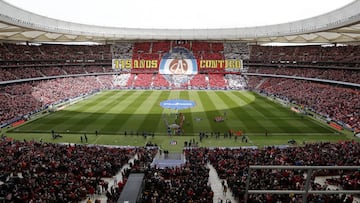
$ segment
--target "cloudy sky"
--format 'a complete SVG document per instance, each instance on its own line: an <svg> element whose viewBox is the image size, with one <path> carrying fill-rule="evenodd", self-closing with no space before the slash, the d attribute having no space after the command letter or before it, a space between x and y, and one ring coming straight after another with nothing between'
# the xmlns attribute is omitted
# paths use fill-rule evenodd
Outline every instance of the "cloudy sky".
<svg viewBox="0 0 360 203"><path fill-rule="evenodd" d="M353 0L274 0L222 0L218 1L210 0L114 0L62 0L58 1L52 0L4 0L23 9L42 15L62 20L95 25L136 28L175 28L182 29L203 28L201 29L212 28L247 27L283 23L307 18L323 14L341 7L353 1Z"/></svg>

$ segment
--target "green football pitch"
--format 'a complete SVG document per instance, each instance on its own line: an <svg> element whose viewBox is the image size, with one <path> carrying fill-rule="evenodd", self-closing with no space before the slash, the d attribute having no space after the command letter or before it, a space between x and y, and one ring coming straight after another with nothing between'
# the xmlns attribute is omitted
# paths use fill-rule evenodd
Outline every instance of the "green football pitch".
<svg viewBox="0 0 360 203"><path fill-rule="evenodd" d="M89 144L94 144L144 146L148 141L169 149L180 150L183 146L183 142L195 139L201 146L216 147L237 146L252 145L250 146L283 145L288 144L288 140L293 139L298 143L322 141L334 141L348 139L346 135L338 132L328 126L309 117L294 112L283 106L255 93L248 91L169 91L116 90L102 92L62 109L37 118L7 132L8 136L17 139L28 139L43 140L51 142L81 143L80 136L87 135ZM173 99L190 100L194 101L196 105L191 108L181 110L165 109L160 106L160 102ZM168 135L168 125L179 123L179 114L185 115L182 123L183 135ZM248 137L248 142L243 142L240 138L230 137L224 137L224 132L241 131ZM199 132L207 132L208 137L199 142ZM63 136L54 140L51 136L52 130ZM214 117L222 117L225 121L215 122ZM221 136L216 138L215 132L219 132ZM98 134L94 135L96 130Z"/></svg>

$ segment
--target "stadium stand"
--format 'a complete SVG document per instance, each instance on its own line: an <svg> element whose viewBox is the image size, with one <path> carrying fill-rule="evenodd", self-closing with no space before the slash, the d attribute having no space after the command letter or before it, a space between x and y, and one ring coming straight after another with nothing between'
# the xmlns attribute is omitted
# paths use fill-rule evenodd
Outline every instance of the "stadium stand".
<svg viewBox="0 0 360 203"><path fill-rule="evenodd" d="M43 67L39 66L41 67L16 67L4 68L0 69L1 76L0 77L0 81L5 81L22 79L31 78L45 78L51 76L64 76L74 74L80 74L99 73L112 72L112 69L107 67L97 66L51 66Z"/></svg>
<svg viewBox="0 0 360 203"><path fill-rule="evenodd" d="M179 40L181 41L124 42L113 45L82 46L78 45L19 45L4 43L0 45L0 82L24 79L40 78L44 80L29 81L0 85L0 124L11 123L23 120L34 113L65 100L107 89L250 89L260 93L277 97L316 113L337 124L351 129L360 128L360 93L359 88L348 86L285 78L269 77L269 74L321 79L359 84L359 46L342 46L332 47L310 46L279 47L249 46L244 43L223 43ZM204 148L185 150L187 162L184 166L162 170L148 167L157 151L136 150L138 159L131 165L131 169L124 172L124 182L119 183L117 189L106 188L108 201L116 202L130 172L145 172L145 187L142 198L144 202L162 201L169 202L178 199L184 199L195 202L213 202L214 192L208 184L209 174L206 165L208 161L214 166L221 179L225 180L235 198L241 202L243 198L247 166L252 164L299 165L359 165L359 143L343 142L335 144L321 143L283 149L272 147L261 149L210 149ZM114 175L135 151L99 147L95 148L79 145L60 145L44 143L11 141L3 140L1 150L4 150L1 159L14 163L10 165L2 164L0 168L2 174L1 196L12 201L38 199L49 201L56 199L67 201L80 201L96 191L101 177ZM234 69L218 70L207 70L196 75L161 75L153 71L148 72L139 70L134 72L124 69L114 71L111 67L111 58L159 60L175 47L184 47L191 51L198 59L244 59L246 68L240 72ZM278 171L260 170L250 174L255 181L251 183L251 189L269 189L273 188L288 189L297 189L305 187L303 173L296 171ZM319 171L316 176L337 175L328 181L350 190L358 190L359 173L334 174L327 171ZM301 198L297 195L249 195L249 202L269 201L298 202ZM86 163L90 160L100 160L102 166L109 166L103 158L114 153L122 158L121 164L102 169L105 173L99 172L99 166L88 168L98 163ZM327 195L309 195L310 200L339 202L350 201L351 196ZM43 163L49 162L47 155L58 158L46 168L33 161L24 152L30 152L39 156L36 160ZM73 151L89 154L84 160L74 163L78 158ZM77 168L68 174L60 170L65 167ZM311 187L326 190L324 186L312 182ZM253 73L266 75L253 77ZM18 178L14 171L20 174L23 178ZM71 166L62 166L67 162ZM43 185L52 185L48 189ZM64 153L68 156L57 156Z"/></svg>
<svg viewBox="0 0 360 203"><path fill-rule="evenodd" d="M167 77L169 82L172 89L188 89L189 86L188 85L190 80L191 80L193 76L183 75L165 75L165 77Z"/></svg>
<svg viewBox="0 0 360 203"><path fill-rule="evenodd" d="M112 45L111 48L111 54L113 58L130 59L132 58L133 47L132 43L124 42L119 42L117 43Z"/></svg>
<svg viewBox="0 0 360 203"><path fill-rule="evenodd" d="M232 74L226 74L225 77L228 82L228 88L231 89L245 89L247 88L245 76L244 78L242 75Z"/></svg>
<svg viewBox="0 0 360 203"><path fill-rule="evenodd" d="M237 201L242 202L245 188L248 165L358 165L360 161L358 155L360 151L360 146L358 142L344 141L337 143L317 143L291 147L266 147L262 149L252 148L188 148L183 151L187 162L180 167L160 169L149 166L158 151L156 147L146 148L90 146L86 145L56 144L28 141L17 141L2 137L1 144L1 158L13 164L1 164L1 197L9 201L21 201L40 200L49 201L60 200L68 202L78 202L96 193L105 193L109 202L116 202L130 174L135 173L145 173L145 182L141 197L144 202L163 201L170 202L180 200L208 202L213 202L214 193L208 183L209 173L208 162L215 168L221 180L224 180ZM276 170L256 170L251 173L252 178L251 189L299 189L304 187L304 172L293 170L280 171ZM316 181L319 177L333 177L328 180L328 185L335 185L352 190L358 190L358 173L340 170L316 170L311 185L312 189L328 190L327 186L322 185ZM301 200L301 196L295 195L253 195L249 196L248 202L265 201L275 201L296 202ZM123 180L117 180L115 185L109 187L109 182L103 181L102 177L112 177L128 162L131 157L137 157L127 170L122 171ZM348 201L353 197L342 195L309 195L309 201L319 200L326 201Z"/></svg>
<svg viewBox="0 0 360 203"><path fill-rule="evenodd" d="M250 46L250 60L254 62L275 63L279 64L282 63L290 63L319 65L323 65L340 66L344 64L349 67L358 67L359 57L359 46L340 46L326 47L318 45L308 46Z"/></svg>
<svg viewBox="0 0 360 203"><path fill-rule="evenodd" d="M0 58L4 61L8 61L9 65L14 63L15 61L20 62L23 64L33 64L37 62L40 63L46 62L48 60L60 62L65 62L65 60L73 61L80 60L86 61L89 60L111 60L110 45L88 45L90 46L82 45L61 45L47 44L38 46L36 45L20 45L5 43L0 45L1 52Z"/></svg>
<svg viewBox="0 0 360 203"><path fill-rule="evenodd" d="M211 89L226 89L227 85L226 81L223 75L221 74L210 74L208 75L209 77L209 85Z"/></svg>
<svg viewBox="0 0 360 203"><path fill-rule="evenodd" d="M225 42L224 44L223 42L224 55L226 59L238 59L249 60L250 56L250 48L248 44L247 43L235 42Z"/></svg>
<svg viewBox="0 0 360 203"><path fill-rule="evenodd" d="M116 174L121 167L128 162L129 158L135 155L135 148L121 148L80 145L63 145L28 141L22 142L2 138L1 145L1 159L6 161L7 165L2 162L1 167L1 180L3 184L0 185L1 197L7 201L24 202L32 201L59 202L78 202L86 198L88 194L94 194L101 185L106 192L108 183L101 181L100 177L111 177Z"/></svg>
<svg viewBox="0 0 360 203"><path fill-rule="evenodd" d="M248 70L249 73L273 74L278 75L296 76L299 77L313 78L329 80L338 81L349 82L353 83L360 84L360 71L355 69L330 69L325 67L323 68L307 68L285 67L255 67L257 68L250 67Z"/></svg>
<svg viewBox="0 0 360 203"><path fill-rule="evenodd" d="M164 53L170 50L171 41L161 41L163 42L159 41L161 42L153 42L152 47L152 52L155 53Z"/></svg>
<svg viewBox="0 0 360 203"><path fill-rule="evenodd" d="M152 81L153 75L151 74L137 74L135 77L134 81L134 85L133 85L135 88L148 89L150 88Z"/></svg>
<svg viewBox="0 0 360 203"><path fill-rule="evenodd" d="M16 7L5 1L0 1L0 202L37 202L83 203L120 202L134 174L144 174L135 197L145 203L244 203L296 203L300 202L319 203L360 203L360 53L360 1L354 1L328 13L297 21L266 26L193 29L169 29L118 27L95 26L62 21L41 16ZM16 125L27 123L23 127L35 127L28 120L51 114L58 104L64 105L86 98L103 90L118 90L122 91L108 91L100 99L106 102L108 95L111 100L100 107L97 102L87 103L85 108L66 109L66 116L74 112L79 121L72 123L77 129L86 130L81 124L96 128L94 137L89 144L85 132L80 144L64 143L53 143L61 134L48 135L51 140L36 137ZM98 127L99 121L108 121L105 127L117 128L118 137L136 140L133 129L156 119L161 114L160 124L168 130L168 135L146 137L148 132L142 131L146 147L98 145L105 136L118 145L115 140ZM158 98L164 98L168 92L173 99L175 108L160 109L158 103L136 95L130 103L127 96L134 92L121 89L209 90L214 89L235 90L230 92L221 91L162 91ZM156 163L158 157L169 157L169 150L147 141L150 137L152 141L171 139L169 148L176 148L181 159L180 165L160 167ZM310 171L275 168L298 166L327 166L331 167L352 166L353 170L314 169ZM261 105L259 101L273 107L278 106L266 100L276 101L295 112L284 111L281 117ZM199 132L199 138L189 133L173 136L170 131L189 127L193 131L204 126L208 129ZM187 106L194 103L179 100L198 98L202 99L195 108L185 112L178 112L180 105ZM319 140L326 136L334 140L347 140L313 143L313 130L322 129ZM264 146L273 138L275 143L286 142L277 138L277 133L294 138L287 141L288 145ZM324 45L262 46L274 42L299 43L322 43ZM244 121L259 131L249 133L242 129L232 130L232 126L243 129ZM149 113L131 111L130 105L146 108ZM22 141L6 137L7 133L25 137ZM290 132L295 128L309 130L300 135ZM265 190L293 190L289 195ZM68 117L55 118L55 128L63 128L59 121ZM193 139L177 147L177 140L187 140L189 134ZM269 134L266 128L270 125L280 131ZM95 42L103 45L78 45L78 42ZM122 116L133 117L136 122L123 121ZM122 102L129 103L123 106L125 112L114 105ZM87 120L77 113L86 108ZM201 147L217 145L221 138L225 147ZM230 129L217 133L217 125ZM259 194L247 194L249 190L261 190ZM76 133L67 130L67 135L77 137ZM304 195L295 194L297 190L306 190ZM270 170L261 167L270 165L276 166ZM172 129L165 117L174 122ZM135 11L129 18L139 18ZM275 121L280 119L290 126L284 125ZM313 118L321 123L312 125ZM48 125L39 119L41 127ZM100 108L93 112L93 104ZM175 14L181 8L175 5ZM208 105L222 108L204 108ZM119 125L124 122L125 132ZM241 68L229 62L240 64ZM290 125L292 118L296 124ZM103 135L98 136L98 128ZM315 195L314 190L322 191ZM250 90L242 92L236 90Z"/></svg>
<svg viewBox="0 0 360 203"><path fill-rule="evenodd" d="M194 75L194 76L190 81L190 88L193 89L207 89L208 85L208 76L204 74L196 74L198 75Z"/></svg>
<svg viewBox="0 0 360 203"><path fill-rule="evenodd" d="M169 87L169 83L162 75L158 74L157 73L154 77L153 81L151 86L155 89L167 89Z"/></svg>
<svg viewBox="0 0 360 203"><path fill-rule="evenodd" d="M358 46L338 46L330 47L314 46L274 47L248 45L244 43L212 43L197 41L158 41L156 42L141 42L133 43L125 42L113 45L82 46L78 45L19 45L4 43L0 46L1 68L0 81L9 81L22 79L43 78L54 76L62 76L77 74L89 74L110 73L114 72L109 65L110 59L114 56L127 59L132 58L159 60L163 54L169 51L174 47L188 47L197 57L209 59L249 59L249 68L245 71L250 73L284 75L354 83L359 84L359 72L357 68L359 51ZM147 76L140 71L137 75L127 75L117 79L119 83L114 85L114 81L103 80L100 78L112 78L103 76L96 77L92 90L88 89L77 93L71 93L51 98L37 93L32 94L41 97L43 104L39 106L39 101L29 103L33 108L25 108L25 115L31 112L35 112L52 102L57 102L69 96L75 96L101 89L122 88L162 88L205 89L209 88L218 89L246 89L246 82L251 89L257 89L271 94L279 89L270 91L266 86L278 85L270 81L276 81L282 84L288 84L285 79L271 79L248 76L248 80L241 74L226 74L226 80L216 74L218 69L204 71L204 74L199 74L185 80L183 78L178 81L175 76L160 77L152 72ZM359 122L356 118L359 113L357 109L349 107L350 109L343 108L335 113L329 112L318 107L308 104L310 108L320 114L329 116L330 118L348 125L350 128L359 127ZM3 107L1 122L9 121L13 115L22 116L18 113L7 114ZM346 96L356 102L358 97L356 89L344 92L355 92L356 94ZM10 98L9 94L2 93L2 97ZM8 104L10 99L5 99L4 103ZM291 89L291 83L290 86L283 86L287 89ZM11 98L18 96L13 92ZM289 97L284 92L282 97ZM227 69L226 71L230 72L235 70ZM338 94L331 97L338 98ZM302 104L301 100L295 102ZM43 81L38 84L48 83ZM340 104L347 103L343 100ZM120 72L126 71L121 68ZM326 101L325 97L321 101ZM205 73L213 73L208 75ZM35 88L40 92L39 88Z"/></svg>
<svg viewBox="0 0 360 203"><path fill-rule="evenodd" d="M122 74L114 75L113 78L114 86L120 88L126 88L129 86L127 86L129 79L131 75L132 74L126 73ZM109 78L108 82L111 82L111 78Z"/></svg>
<svg viewBox="0 0 360 203"><path fill-rule="evenodd" d="M148 203L156 201L169 202L176 202L180 200L184 202L213 202L213 193L208 183L209 174L209 170L206 166L201 157L197 156L193 156L193 158L188 157L189 159L187 163L180 167L160 169L152 168L146 171L145 176L145 184L142 196L142 201Z"/></svg>
<svg viewBox="0 0 360 203"><path fill-rule="evenodd" d="M34 81L34 82L14 84L5 86L0 86L0 94L3 99L1 102L1 112L0 121L1 123L13 121L21 119L41 110L46 109L49 105L58 103L65 100L83 95L90 94L99 90L112 88L112 76L88 76L87 77L67 78L61 78L50 80Z"/></svg>
<svg viewBox="0 0 360 203"><path fill-rule="evenodd" d="M246 179L249 174L247 169L248 165L355 165L359 164L359 159L356 154L360 151L360 146L358 142L343 142L335 144L329 143L306 144L304 147L290 147L286 148L266 147L263 149L240 148L236 149L222 148L218 148L213 150L203 149L198 149L203 153L207 153L208 159L220 175L220 178L225 179L234 196L241 201L244 198L245 192ZM300 171L293 171L287 170L283 171L273 170L255 170L251 175L253 181L250 186L253 189L290 189L297 190L304 187L304 174ZM300 196L294 195L273 195L268 194L264 195L250 195L248 202L295 202L302 201ZM309 202L317 199L323 201L345 201L346 195L310 195ZM341 175L337 171L318 171L315 176ZM350 171L346 171L349 176L354 174ZM356 175L350 182L357 181ZM349 160L344 160L343 157L349 157ZM312 182L312 187L315 187L315 182ZM345 186L348 183L344 183L341 187ZM326 185L322 190L327 190ZM355 184L357 189L359 185Z"/></svg>

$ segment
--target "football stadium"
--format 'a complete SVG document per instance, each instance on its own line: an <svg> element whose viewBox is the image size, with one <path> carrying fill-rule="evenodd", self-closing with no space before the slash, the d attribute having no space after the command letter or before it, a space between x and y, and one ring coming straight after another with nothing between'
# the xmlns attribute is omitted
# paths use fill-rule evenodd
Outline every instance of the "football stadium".
<svg viewBox="0 0 360 203"><path fill-rule="evenodd" d="M356 0L330 12L300 20L271 25L247 27L197 29L125 28L82 24L51 18L28 11L5 1L0 0L0 173L0 202L52 202L187 203L260 203L264 202L289 203L305 202L324 203L339 202L360 203L360 1Z"/></svg>

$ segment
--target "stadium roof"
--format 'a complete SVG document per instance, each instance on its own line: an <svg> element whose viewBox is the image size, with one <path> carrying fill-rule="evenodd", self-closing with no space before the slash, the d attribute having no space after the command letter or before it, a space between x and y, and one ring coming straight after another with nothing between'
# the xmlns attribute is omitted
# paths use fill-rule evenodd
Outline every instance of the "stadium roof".
<svg viewBox="0 0 360 203"><path fill-rule="evenodd" d="M110 43L118 41L131 40L215 40L228 41L233 40L260 44L273 42L286 43L335 43L358 44L360 41L360 0L357 0L343 7L328 13L307 19L287 23L272 25L252 27L227 28L215 29L150 29L109 27L88 25L58 20L39 15L16 7L4 1L0 0L0 41L28 42L87 42Z"/></svg>

